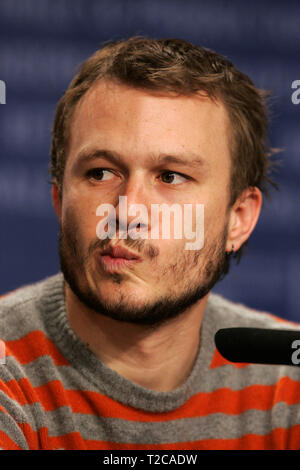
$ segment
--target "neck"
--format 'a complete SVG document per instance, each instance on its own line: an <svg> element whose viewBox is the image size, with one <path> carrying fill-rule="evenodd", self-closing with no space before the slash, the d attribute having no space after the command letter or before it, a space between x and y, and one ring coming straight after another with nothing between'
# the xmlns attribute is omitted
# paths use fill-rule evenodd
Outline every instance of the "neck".
<svg viewBox="0 0 300 470"><path fill-rule="evenodd" d="M144 326L118 321L95 312L83 305L66 283L66 309L70 324L76 334L93 352L103 363L124 377L144 387L157 391L171 391L181 386L189 376L197 355L199 344L200 328L209 293L200 301L185 312L167 323L153 329Z"/></svg>

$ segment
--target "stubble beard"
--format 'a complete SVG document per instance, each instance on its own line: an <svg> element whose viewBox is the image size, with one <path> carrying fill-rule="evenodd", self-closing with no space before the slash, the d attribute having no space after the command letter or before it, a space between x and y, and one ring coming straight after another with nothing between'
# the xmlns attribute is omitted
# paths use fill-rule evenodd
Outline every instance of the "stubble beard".
<svg viewBox="0 0 300 470"><path fill-rule="evenodd" d="M201 250L191 251L187 250L172 264L167 265L162 273L162 283L165 276L173 276L172 283L174 292L158 299L145 303L141 306L131 305L122 293L117 302L112 299L105 300L89 284L86 273L90 269L92 257L96 249L107 247L110 239L102 240L98 239L91 243L87 254L83 256L79 241L76 235L78 231L76 223L69 218L65 224L60 226L59 243L60 266L65 280L77 298L86 306L97 314L103 315L118 321L139 325L143 325L152 329L160 326L177 317L203 298L223 276L226 257L225 250L228 226L226 225L220 237L208 246ZM151 259L159 257L159 250L143 239L134 240L128 237L121 242L127 248L134 247L139 252ZM116 283L116 287L126 281L126 276L121 273L110 274L112 281ZM192 279L190 273L194 273Z"/></svg>

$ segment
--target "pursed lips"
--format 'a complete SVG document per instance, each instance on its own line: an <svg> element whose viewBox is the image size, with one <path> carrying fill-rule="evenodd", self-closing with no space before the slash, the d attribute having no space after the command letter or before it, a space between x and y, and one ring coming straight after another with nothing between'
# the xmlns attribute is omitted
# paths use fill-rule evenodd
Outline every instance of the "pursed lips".
<svg viewBox="0 0 300 470"><path fill-rule="evenodd" d="M138 255L120 246L110 246L101 252L100 260L103 267L107 272L113 272L121 270L123 268L128 267L138 262L142 261L142 258Z"/></svg>

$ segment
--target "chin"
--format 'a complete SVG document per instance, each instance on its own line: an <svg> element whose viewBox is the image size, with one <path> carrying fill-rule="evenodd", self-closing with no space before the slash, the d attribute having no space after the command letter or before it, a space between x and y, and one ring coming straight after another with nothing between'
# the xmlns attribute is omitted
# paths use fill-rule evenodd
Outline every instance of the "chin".
<svg viewBox="0 0 300 470"><path fill-rule="evenodd" d="M149 302L153 301L153 288L142 286L138 286L134 283L127 279L123 280L117 279L110 279L103 281L99 281L98 285L96 289L98 295L101 300L109 303L111 299L116 303L121 300L135 307L140 307Z"/></svg>

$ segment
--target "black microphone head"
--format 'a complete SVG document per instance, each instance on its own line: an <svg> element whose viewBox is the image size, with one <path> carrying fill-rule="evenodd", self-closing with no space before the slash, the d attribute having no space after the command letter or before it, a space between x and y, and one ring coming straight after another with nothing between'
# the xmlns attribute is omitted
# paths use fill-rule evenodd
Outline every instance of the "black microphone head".
<svg viewBox="0 0 300 470"><path fill-rule="evenodd" d="M298 366L300 363L300 330L282 330L258 328L238 327L234 328L219 329L215 335L215 343L218 350L223 357L232 362L265 364Z"/></svg>

